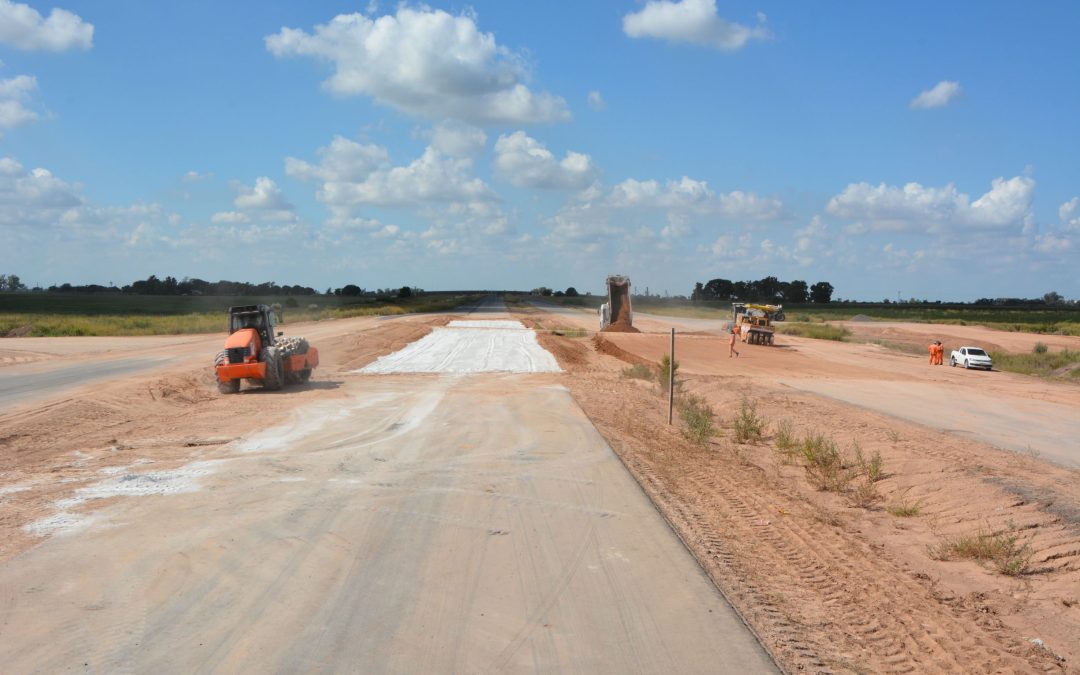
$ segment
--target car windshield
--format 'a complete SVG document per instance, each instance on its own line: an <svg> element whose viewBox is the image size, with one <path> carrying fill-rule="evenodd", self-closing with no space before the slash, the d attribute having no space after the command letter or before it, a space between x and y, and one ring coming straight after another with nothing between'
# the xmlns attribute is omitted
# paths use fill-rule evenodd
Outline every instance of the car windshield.
<svg viewBox="0 0 1080 675"><path fill-rule="evenodd" d="M987 356L986 352L981 349L977 348L969 348L967 352L969 355L980 356Z"/></svg>

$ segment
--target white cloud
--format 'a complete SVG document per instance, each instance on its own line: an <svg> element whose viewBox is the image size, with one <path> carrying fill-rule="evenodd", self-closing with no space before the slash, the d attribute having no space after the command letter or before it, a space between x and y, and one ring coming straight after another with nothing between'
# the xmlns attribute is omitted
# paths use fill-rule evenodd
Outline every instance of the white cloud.
<svg viewBox="0 0 1080 675"><path fill-rule="evenodd" d="M238 194L234 201L236 208L264 211L291 211L294 207L287 200L281 190L274 181L267 177L258 177L253 187L241 184L236 186Z"/></svg>
<svg viewBox="0 0 1080 675"><path fill-rule="evenodd" d="M1072 248L1072 241L1067 237L1051 232L1040 234L1036 235L1032 246L1035 251L1049 254L1066 252Z"/></svg>
<svg viewBox="0 0 1080 675"><path fill-rule="evenodd" d="M587 98L587 104L590 109L596 111L601 111L605 110L607 106L606 102L599 91L593 90L588 93Z"/></svg>
<svg viewBox="0 0 1080 675"><path fill-rule="evenodd" d="M623 18L623 31L632 38L656 38L674 42L682 42L711 47L726 51L735 51L745 46L749 41L768 39L772 35L765 25L764 14L758 14L759 25L748 26L726 20L718 15L715 0L649 0L641 11L628 14Z"/></svg>
<svg viewBox="0 0 1080 675"><path fill-rule="evenodd" d="M1078 206L1080 206L1080 198L1075 197L1060 206L1058 212L1061 225L1067 230L1071 230L1080 231L1080 214L1078 214Z"/></svg>
<svg viewBox="0 0 1080 675"><path fill-rule="evenodd" d="M446 155L462 157L470 157L480 152L486 146L487 136L483 130L473 126L451 121L447 121L436 125L428 135L433 147Z"/></svg>
<svg viewBox="0 0 1080 675"><path fill-rule="evenodd" d="M234 211L224 211L215 213L211 217L211 222L217 224L223 223L230 224L244 223L249 222L250 217L245 213Z"/></svg>
<svg viewBox="0 0 1080 675"><path fill-rule="evenodd" d="M95 26L82 20L78 15L63 9L53 8L47 18L28 5L7 0L0 0L0 43L24 50L39 50L59 52L69 49L91 49Z"/></svg>
<svg viewBox="0 0 1080 675"><path fill-rule="evenodd" d="M710 189L707 182L684 177L677 181L668 181L664 185L655 180L640 181L633 179L627 179L612 188L606 199L608 205L620 208L648 208L675 209L705 215L713 215L728 219L757 220L769 220L777 217L782 213L783 205L779 199L760 196L751 192L735 191L719 194Z"/></svg>
<svg viewBox="0 0 1080 675"><path fill-rule="evenodd" d="M941 81L932 88L928 90L923 91L909 103L909 107L913 109L926 109L942 107L946 105L956 98L962 91L960 84L954 81Z"/></svg>
<svg viewBox="0 0 1080 675"><path fill-rule="evenodd" d="M591 184L598 172L589 155L568 151L562 160L557 159L545 146L522 131L517 131L509 135L500 136L495 145L494 167L497 176L516 186L550 189L579 189Z"/></svg>
<svg viewBox="0 0 1080 675"><path fill-rule="evenodd" d="M323 181L316 197L331 208L339 220L348 217L353 208L364 205L393 206L413 206L425 202L479 202L496 200L497 196L486 183L473 175L473 161L467 157L448 157L430 145L421 157L404 166L389 165L389 156L385 149L378 146L364 145L338 137L329 146L319 149L320 162L317 166L292 158L286 159L286 174L300 179Z"/></svg>
<svg viewBox="0 0 1080 675"><path fill-rule="evenodd" d="M929 187L913 182L900 187L881 184L874 186L867 183L850 184L827 203L826 210L831 215L859 221L851 231L886 230L936 233L958 228L992 229L999 228L1020 228L1030 223L1035 181L1027 177L1018 176L1010 179L998 178L993 180L991 189L973 202L967 194L959 192L952 183L940 188Z"/></svg>
<svg viewBox="0 0 1080 675"><path fill-rule="evenodd" d="M202 173L194 170L190 170L180 177L182 182L189 183L198 182L212 178L214 174L212 172Z"/></svg>
<svg viewBox="0 0 1080 675"><path fill-rule="evenodd" d="M37 82L34 76L20 75L13 78L0 80L0 128L12 128L38 119L38 114L26 107L26 103L37 89Z"/></svg>
<svg viewBox="0 0 1080 675"><path fill-rule="evenodd" d="M336 72L323 84L331 92L339 96L368 95L380 103L419 117L463 120L478 124L528 123L562 121L570 118L564 99L545 92L535 93L525 83L529 75L522 56L496 43L494 34L479 31L473 14L454 16L444 11L399 5L396 14L370 18L361 14L337 15L327 24L317 25L311 33L289 27L265 38L267 49L277 57L307 56L333 63Z"/></svg>

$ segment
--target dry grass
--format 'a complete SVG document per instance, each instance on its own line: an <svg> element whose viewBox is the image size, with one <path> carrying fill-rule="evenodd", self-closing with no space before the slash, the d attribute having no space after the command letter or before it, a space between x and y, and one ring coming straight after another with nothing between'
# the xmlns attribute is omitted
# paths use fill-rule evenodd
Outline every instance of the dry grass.
<svg viewBox="0 0 1080 675"><path fill-rule="evenodd" d="M804 437L798 449L799 455L803 461L807 478L818 490L834 492L845 492L855 474L845 464L843 456L835 442L819 433L810 432Z"/></svg>
<svg viewBox="0 0 1080 675"><path fill-rule="evenodd" d="M622 376L631 379L639 379L648 381L652 381L658 377L651 368L643 364L635 364L622 370Z"/></svg>
<svg viewBox="0 0 1080 675"><path fill-rule="evenodd" d="M1021 576L1029 571L1032 552L1028 543L1021 544L1011 522L1008 530L997 532L981 529L976 533L951 537L944 537L936 544L929 547L929 555L936 560L970 559L988 563L998 572L1010 576Z"/></svg>
<svg viewBox="0 0 1080 675"><path fill-rule="evenodd" d="M896 501L886 506L887 513L897 517L911 517L919 515L923 506L923 502L919 500L912 502L908 499L908 493L911 487L902 492Z"/></svg>
<svg viewBox="0 0 1080 675"><path fill-rule="evenodd" d="M715 415L713 410L704 397L690 394L679 397L678 404L679 414L684 424L683 434L690 441L699 445L705 445L716 433Z"/></svg>
<svg viewBox="0 0 1080 675"><path fill-rule="evenodd" d="M755 443L761 440L767 424L765 417L758 412L756 401L745 396L741 399L739 411L733 421L733 426L735 434L735 440L740 444Z"/></svg>

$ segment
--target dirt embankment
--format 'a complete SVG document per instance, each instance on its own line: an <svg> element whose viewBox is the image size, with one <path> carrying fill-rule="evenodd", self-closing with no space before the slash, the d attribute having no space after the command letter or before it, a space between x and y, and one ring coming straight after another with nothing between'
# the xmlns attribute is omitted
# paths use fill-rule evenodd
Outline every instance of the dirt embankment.
<svg viewBox="0 0 1080 675"><path fill-rule="evenodd" d="M174 369L154 375L137 375L101 386L90 387L28 410L20 410L0 416L0 563L35 544L41 535L26 531L25 527L56 515L56 503L71 496L74 492L126 467L134 471L169 469L199 459L214 459L230 441L282 420L292 409L312 402L343 396L339 388L352 371L425 335L454 316L388 321L367 329L318 341L322 362L309 383L270 393L246 384L239 394L224 395L217 392L210 366L211 353L197 366ZM79 508L96 509L107 504L109 500L92 500Z"/></svg>
<svg viewBox="0 0 1080 675"><path fill-rule="evenodd" d="M634 341L623 342L616 361L594 343L552 337L544 339L569 372L564 378L579 403L704 567L788 670L855 672L994 672L1073 671L1080 654L1080 492L1076 472L835 401L792 391L748 372L730 376L691 374L684 391L702 396L717 414L720 431L706 446L693 445L674 427L666 426L666 405L655 384L620 376L625 362L652 361L632 353ZM815 491L795 454L778 451L776 431L782 425L798 436L819 432L834 440L850 458L856 443L867 458L880 454L883 470L869 505L855 506L852 494ZM982 535L1014 538L1014 552L1024 560L1024 573L1014 577L997 572L993 563L934 558L943 543ZM767 423L764 438L746 445L734 442L733 420L743 394L748 394ZM890 514L888 508L909 507L907 518Z"/></svg>

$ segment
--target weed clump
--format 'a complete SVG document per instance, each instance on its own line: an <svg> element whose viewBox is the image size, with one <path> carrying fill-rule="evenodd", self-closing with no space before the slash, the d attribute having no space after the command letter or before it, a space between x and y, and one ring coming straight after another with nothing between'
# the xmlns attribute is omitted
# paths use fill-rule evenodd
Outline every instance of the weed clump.
<svg viewBox="0 0 1080 675"><path fill-rule="evenodd" d="M798 451L804 463L804 469L809 480L818 490L836 492L845 492L853 476L853 472L846 467L843 457L836 443L819 433L808 433L803 439Z"/></svg>
<svg viewBox="0 0 1080 675"><path fill-rule="evenodd" d="M760 441L767 424L765 417L758 412L756 402L745 396L740 400L740 408L734 420L735 441L744 444Z"/></svg>
<svg viewBox="0 0 1080 675"><path fill-rule="evenodd" d="M714 419L714 412L704 397L689 394L680 398L678 404L679 414L685 425L683 431L684 436L693 443L704 446L716 433L716 427Z"/></svg>
<svg viewBox="0 0 1080 675"><path fill-rule="evenodd" d="M931 557L936 560L969 559L990 563L999 573L1011 576L1020 576L1029 571L1032 552L1029 543L1020 544L1014 525L1010 522L1008 530L994 533L983 529L973 534L943 538L939 543L930 546L928 551Z"/></svg>
<svg viewBox="0 0 1080 675"><path fill-rule="evenodd" d="M913 502L909 502L905 498L901 498L901 500L888 505L886 507L887 512L892 515L898 517L912 517L920 514L923 504L921 500Z"/></svg>
<svg viewBox="0 0 1080 675"><path fill-rule="evenodd" d="M667 393L669 386L669 380L673 380L672 375L677 376L679 365L677 360L673 364L669 355L665 355L662 359L657 377L662 390ZM678 391L678 382L675 378L675 387Z"/></svg>
<svg viewBox="0 0 1080 675"><path fill-rule="evenodd" d="M1033 354L1044 354L1048 352L1048 347L1045 343L1041 342L1036 342L1032 350Z"/></svg>
<svg viewBox="0 0 1080 675"><path fill-rule="evenodd" d="M656 376L651 368L643 364L635 364L622 370L622 376L630 379L653 380Z"/></svg>

